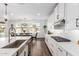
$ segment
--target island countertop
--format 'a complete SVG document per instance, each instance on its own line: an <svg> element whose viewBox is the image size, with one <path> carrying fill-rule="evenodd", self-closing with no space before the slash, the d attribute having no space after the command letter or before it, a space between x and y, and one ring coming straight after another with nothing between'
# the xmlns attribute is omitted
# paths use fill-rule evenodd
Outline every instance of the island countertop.
<svg viewBox="0 0 79 59"><path fill-rule="evenodd" d="M17 39L18 40L26 40L17 48L0 48L0 56L13 56L24 44L32 37L30 36L26 36L25 38L27 39L19 39L21 38ZM10 43L6 44L5 46L9 44ZM17 36L17 38L18 38L18 37ZM3 46L2 45L2 47L3 47ZM16 40L15 40L15 41L16 41Z"/></svg>

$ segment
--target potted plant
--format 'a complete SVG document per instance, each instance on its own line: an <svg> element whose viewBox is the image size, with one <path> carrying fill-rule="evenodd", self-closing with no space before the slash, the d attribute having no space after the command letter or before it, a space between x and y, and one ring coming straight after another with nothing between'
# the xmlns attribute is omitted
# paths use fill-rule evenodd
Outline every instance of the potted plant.
<svg viewBox="0 0 79 59"><path fill-rule="evenodd" d="M47 25L44 25L43 27L44 29L45 34L47 30Z"/></svg>

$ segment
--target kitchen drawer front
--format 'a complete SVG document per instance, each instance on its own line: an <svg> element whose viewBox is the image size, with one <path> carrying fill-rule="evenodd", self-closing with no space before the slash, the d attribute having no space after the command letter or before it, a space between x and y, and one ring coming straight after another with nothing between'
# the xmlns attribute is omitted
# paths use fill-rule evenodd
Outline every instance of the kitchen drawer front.
<svg viewBox="0 0 79 59"><path fill-rule="evenodd" d="M66 56L74 56L72 55L66 51Z"/></svg>
<svg viewBox="0 0 79 59"><path fill-rule="evenodd" d="M48 41L45 40L45 42L48 48L52 55L53 55L53 52L51 47Z"/></svg>
<svg viewBox="0 0 79 59"><path fill-rule="evenodd" d="M28 56L28 46L27 44L24 50L24 56Z"/></svg>
<svg viewBox="0 0 79 59"><path fill-rule="evenodd" d="M66 56L66 52L62 47L58 46L57 48L58 56Z"/></svg>

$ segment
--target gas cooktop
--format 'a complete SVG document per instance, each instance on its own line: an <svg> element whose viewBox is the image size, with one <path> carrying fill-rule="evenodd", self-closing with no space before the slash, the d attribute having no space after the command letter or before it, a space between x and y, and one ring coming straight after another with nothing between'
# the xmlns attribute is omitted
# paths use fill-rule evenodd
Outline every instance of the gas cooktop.
<svg viewBox="0 0 79 59"><path fill-rule="evenodd" d="M58 36L51 36L51 38L52 38L58 42L70 42L71 40Z"/></svg>

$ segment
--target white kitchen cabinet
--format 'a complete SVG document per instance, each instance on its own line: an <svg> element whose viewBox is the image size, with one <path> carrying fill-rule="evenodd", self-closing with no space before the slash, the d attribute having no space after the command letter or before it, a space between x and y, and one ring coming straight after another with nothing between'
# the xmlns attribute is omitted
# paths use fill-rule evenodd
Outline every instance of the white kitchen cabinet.
<svg viewBox="0 0 79 59"><path fill-rule="evenodd" d="M46 35L45 41L52 55L55 56L57 55L57 51L56 44L53 40L52 42L52 38L48 35Z"/></svg>
<svg viewBox="0 0 79 59"><path fill-rule="evenodd" d="M74 56L72 55L66 51L66 56Z"/></svg>
<svg viewBox="0 0 79 59"><path fill-rule="evenodd" d="M50 48L52 49L53 53L52 53L55 57L57 54L56 42L52 41L53 40L50 36L49 44L50 42Z"/></svg>
<svg viewBox="0 0 79 59"><path fill-rule="evenodd" d="M68 30L72 30L76 29L76 18L78 18L79 16L79 4L77 3L72 3L74 4L70 3L67 3L65 9L66 9L65 14L66 12L66 20L65 29Z"/></svg>
<svg viewBox="0 0 79 59"><path fill-rule="evenodd" d="M59 6L58 12L59 10L59 20L63 19L64 17L64 11L65 7L64 9L64 3L59 3L58 8Z"/></svg>
<svg viewBox="0 0 79 59"><path fill-rule="evenodd" d="M66 31L70 30L79 29L77 26L76 28L76 19L79 18L79 4L77 3L72 3L74 4L70 3L64 3L66 4L62 3L59 3L55 8L53 12L49 18L48 19L48 23L47 21L48 25L47 27L49 28L47 29L51 31L54 30L54 22L56 22L64 18L65 20L65 29ZM57 14L59 14L59 19L57 19ZM57 7L59 7L58 10L57 12ZM64 5L65 5L65 6L64 7Z"/></svg>
<svg viewBox="0 0 79 59"><path fill-rule="evenodd" d="M16 56L18 54L16 53L15 53L11 56Z"/></svg>
<svg viewBox="0 0 79 59"><path fill-rule="evenodd" d="M23 50L19 56L24 56L24 50Z"/></svg>
<svg viewBox="0 0 79 59"><path fill-rule="evenodd" d="M51 38L50 40L50 36L46 35L45 37L45 41L52 55L53 55L53 51L50 43Z"/></svg>
<svg viewBox="0 0 79 59"><path fill-rule="evenodd" d="M54 15L55 19L54 17L54 22L56 22L64 18L64 12L65 14L64 10L65 8L64 7L64 3L59 3L54 10ZM59 15L59 17L57 16ZM58 17L58 20L57 18Z"/></svg>
<svg viewBox="0 0 79 59"><path fill-rule="evenodd" d="M25 57L26 56L28 56L28 46L27 44L24 50Z"/></svg>
<svg viewBox="0 0 79 59"><path fill-rule="evenodd" d="M49 49L50 49L49 40L50 39L46 34L45 39L45 41Z"/></svg>
<svg viewBox="0 0 79 59"><path fill-rule="evenodd" d="M28 50L27 45L20 54L19 56L28 56Z"/></svg>
<svg viewBox="0 0 79 59"><path fill-rule="evenodd" d="M61 46L57 45L57 56L66 56L66 52Z"/></svg>
<svg viewBox="0 0 79 59"><path fill-rule="evenodd" d="M20 56L28 56L28 45L26 44L18 50L17 55Z"/></svg>
<svg viewBox="0 0 79 59"><path fill-rule="evenodd" d="M57 44L57 42L55 42L55 41L52 37L50 42L51 42L50 46L51 45L53 51L53 55L58 56L66 56L66 52L62 47Z"/></svg>
<svg viewBox="0 0 79 59"><path fill-rule="evenodd" d="M57 22L58 21L57 16L57 7L55 7L54 12L54 22Z"/></svg>
<svg viewBox="0 0 79 59"><path fill-rule="evenodd" d="M52 36L46 35L45 40L46 43L50 51L53 56L71 56L71 54L70 54L66 51L60 46L58 44L53 38L50 37Z"/></svg>

